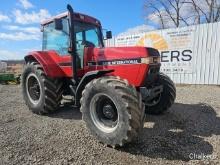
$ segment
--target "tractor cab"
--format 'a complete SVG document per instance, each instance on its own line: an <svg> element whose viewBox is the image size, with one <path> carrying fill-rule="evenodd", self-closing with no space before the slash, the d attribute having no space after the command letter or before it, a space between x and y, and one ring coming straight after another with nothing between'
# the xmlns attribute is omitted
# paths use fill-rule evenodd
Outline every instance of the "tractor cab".
<svg viewBox="0 0 220 165"><path fill-rule="evenodd" d="M100 22L96 19L92 17L82 14L78 13L74 13L73 23L72 23L74 30L73 28L74 33L72 39L71 40L70 28L71 30L70 23L70 18L68 15L68 11L64 13L49 19L43 22L42 23L43 40L42 47L43 51L47 51L54 50L58 54L61 56L69 56L71 51L69 50L73 47L75 48L74 52L75 51L77 63L76 64L78 69L82 69L83 67L83 63L84 49L85 47L98 48L102 48L104 47L102 29ZM112 31L108 31L106 35L108 39L112 37L111 32ZM76 44L72 47L71 44ZM70 41L73 40L75 41Z"/></svg>

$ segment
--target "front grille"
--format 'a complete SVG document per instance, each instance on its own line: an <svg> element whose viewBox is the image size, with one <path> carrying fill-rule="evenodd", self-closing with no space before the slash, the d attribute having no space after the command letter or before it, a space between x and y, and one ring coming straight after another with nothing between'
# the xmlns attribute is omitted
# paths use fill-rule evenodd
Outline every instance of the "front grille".
<svg viewBox="0 0 220 165"><path fill-rule="evenodd" d="M160 68L158 67L152 67L151 69L150 67L148 74L157 74L160 70Z"/></svg>
<svg viewBox="0 0 220 165"><path fill-rule="evenodd" d="M150 66L148 73L146 75L145 81L146 79L145 84L146 86L147 84L147 86L153 83L154 83L157 78L158 74L160 70L160 66Z"/></svg>

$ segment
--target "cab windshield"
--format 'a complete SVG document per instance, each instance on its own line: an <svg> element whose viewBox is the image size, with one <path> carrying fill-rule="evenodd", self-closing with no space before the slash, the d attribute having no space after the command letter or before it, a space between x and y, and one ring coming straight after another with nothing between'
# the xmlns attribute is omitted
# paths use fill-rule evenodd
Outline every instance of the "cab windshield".
<svg viewBox="0 0 220 165"><path fill-rule="evenodd" d="M43 29L43 50L45 51L49 50L53 50L57 52L60 55L69 55L68 52L68 48L70 40L69 39L69 30L68 19L66 18L62 18L62 23L63 29L61 30L56 30L55 27L55 23L53 22L44 26ZM103 39L102 35L101 28L95 25L87 23L77 21L75 22L74 23L75 34L76 40L76 50L81 56L83 53L84 47L103 47Z"/></svg>

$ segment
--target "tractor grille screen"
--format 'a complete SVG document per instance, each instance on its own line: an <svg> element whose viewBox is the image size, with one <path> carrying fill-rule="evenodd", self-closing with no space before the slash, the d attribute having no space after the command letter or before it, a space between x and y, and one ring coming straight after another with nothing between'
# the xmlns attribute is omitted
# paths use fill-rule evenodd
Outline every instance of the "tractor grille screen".
<svg viewBox="0 0 220 165"><path fill-rule="evenodd" d="M149 69L149 74L155 74L159 72L160 68L158 67L154 67Z"/></svg>

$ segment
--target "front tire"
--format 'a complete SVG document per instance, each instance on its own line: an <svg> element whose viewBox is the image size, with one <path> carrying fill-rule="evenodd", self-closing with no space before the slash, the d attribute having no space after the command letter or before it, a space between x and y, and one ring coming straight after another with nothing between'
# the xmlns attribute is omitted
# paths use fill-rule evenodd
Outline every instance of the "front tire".
<svg viewBox="0 0 220 165"><path fill-rule="evenodd" d="M162 73L161 72L158 76L158 78L157 82L154 82L158 85L163 85L163 92L153 99L149 101L148 102L144 101L145 105L145 112L148 114L158 115L163 113L169 109L172 105L174 103L176 96L176 89L174 84L172 80L166 75Z"/></svg>
<svg viewBox="0 0 220 165"><path fill-rule="evenodd" d="M58 79L53 79L46 76L41 65L39 63L35 62L30 62L32 63L27 63L22 75L22 81L21 79L22 85L22 91L24 99L26 104L33 113L40 114L45 114L50 113L58 109L62 98L63 88L62 90L62 86L63 82Z"/></svg>
<svg viewBox="0 0 220 165"><path fill-rule="evenodd" d="M109 145L113 147L118 146L122 146L126 143L130 142L136 138L141 131L143 127L144 119L144 106L142 103L141 98L139 94L134 87L128 84L128 82L119 78L111 76L107 76L97 79L96 79L87 84L82 94L80 111L81 109L83 119L91 133L100 141L105 144Z"/></svg>

